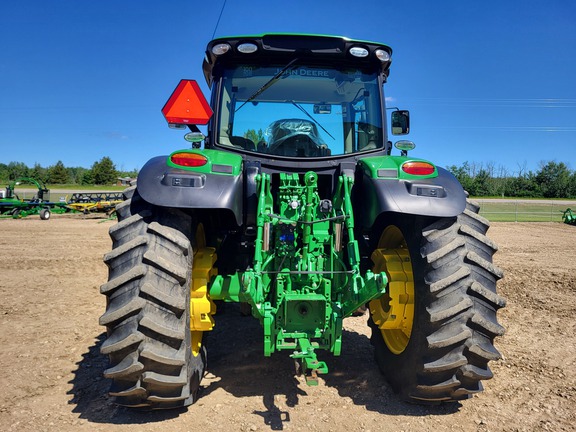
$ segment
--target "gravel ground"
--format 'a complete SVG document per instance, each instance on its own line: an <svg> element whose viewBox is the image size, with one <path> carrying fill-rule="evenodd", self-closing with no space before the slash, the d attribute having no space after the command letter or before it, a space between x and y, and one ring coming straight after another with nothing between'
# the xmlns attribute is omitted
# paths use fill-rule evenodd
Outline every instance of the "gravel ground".
<svg viewBox="0 0 576 432"><path fill-rule="evenodd" d="M498 288L509 304L498 316L508 332L495 343L505 358L491 365L495 378L485 383L485 391L462 403L435 407L414 406L400 402L379 373L373 358L365 316L346 319L342 357L322 356L331 370L316 387L308 387L294 372L294 363L284 352L265 359L262 354L261 329L256 321L241 317L235 304L221 308L215 331L210 336L209 373L202 382L201 400L187 410L141 413L114 406L106 394L109 383L101 377L108 360L98 353L105 334L97 319L105 310L105 301L98 288L108 277L102 257L111 247L107 232L112 222L94 217L55 215L48 222L35 218L0 220L0 258L2 263L0 281L0 366L3 391L0 395L0 429L4 431L60 431L75 430L130 431L176 431L209 430L238 431L294 430L299 431L373 431L382 430L415 431L575 431L576 417L576 355L575 342L576 278L575 263L576 227L555 223L494 223L488 234L501 246L494 261L507 272Z"/></svg>

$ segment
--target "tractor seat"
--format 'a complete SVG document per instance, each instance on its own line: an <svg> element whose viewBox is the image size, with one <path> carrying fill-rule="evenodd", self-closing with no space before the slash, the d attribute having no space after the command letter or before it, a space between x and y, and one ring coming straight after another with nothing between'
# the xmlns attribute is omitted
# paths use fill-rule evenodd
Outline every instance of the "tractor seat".
<svg viewBox="0 0 576 432"><path fill-rule="evenodd" d="M319 135L316 125L312 121L304 119L284 119L273 122L268 128L270 139L268 153L281 156L304 157L314 157L327 155L329 151L326 145Z"/></svg>

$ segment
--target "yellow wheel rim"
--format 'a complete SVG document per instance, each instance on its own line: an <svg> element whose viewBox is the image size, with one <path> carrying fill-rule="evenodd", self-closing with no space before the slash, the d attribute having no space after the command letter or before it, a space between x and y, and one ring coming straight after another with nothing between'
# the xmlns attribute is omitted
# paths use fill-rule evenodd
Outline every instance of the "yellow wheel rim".
<svg viewBox="0 0 576 432"><path fill-rule="evenodd" d="M199 224L196 231L192 273L191 291L190 300L190 318L191 346L192 354L196 357L201 353L203 335L204 331L212 330L214 323L213 315L216 313L216 306L209 297L208 284L212 276L217 275L217 270L214 266L217 257L214 248L206 247L205 233L203 225Z"/></svg>
<svg viewBox="0 0 576 432"><path fill-rule="evenodd" d="M202 346L203 336L203 332L201 331L191 331L191 350L194 357L196 357L200 354Z"/></svg>
<svg viewBox="0 0 576 432"><path fill-rule="evenodd" d="M414 279L411 260L408 248L402 232L395 226L389 226L382 233L377 249L373 251L372 258L374 264L373 273L386 272L389 282L386 294L381 297L370 302L369 307L373 320L380 330L383 338L389 350L396 355L402 353L408 345L412 330L414 319Z"/></svg>

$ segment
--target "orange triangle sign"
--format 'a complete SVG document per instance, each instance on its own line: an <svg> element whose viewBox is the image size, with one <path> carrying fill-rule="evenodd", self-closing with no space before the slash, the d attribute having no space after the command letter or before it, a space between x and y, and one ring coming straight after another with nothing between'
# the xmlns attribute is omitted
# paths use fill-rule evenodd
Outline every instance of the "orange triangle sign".
<svg viewBox="0 0 576 432"><path fill-rule="evenodd" d="M195 80L181 80L180 82L162 109L162 112L168 123L183 124L198 124L203 125L207 124L213 113L213 112Z"/></svg>

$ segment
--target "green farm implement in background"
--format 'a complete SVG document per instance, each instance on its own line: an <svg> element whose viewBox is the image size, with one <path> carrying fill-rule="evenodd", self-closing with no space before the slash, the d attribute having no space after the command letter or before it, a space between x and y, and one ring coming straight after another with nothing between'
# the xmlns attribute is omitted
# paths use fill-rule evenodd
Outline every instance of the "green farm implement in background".
<svg viewBox="0 0 576 432"><path fill-rule="evenodd" d="M38 214L41 220L49 220L52 212L57 213L64 213L71 210L67 208L65 203L58 203L50 202L49 197L49 191L42 181L26 177L21 177L9 183L4 191L0 191L0 215L5 217L20 218ZM33 185L37 188L37 192L33 198L29 200L20 199L15 192L15 187L22 184L29 184Z"/></svg>
<svg viewBox="0 0 576 432"><path fill-rule="evenodd" d="M95 212L111 214L115 212L115 206L123 200L123 193L113 192L82 192L72 193L70 197L62 198L57 202L52 202L49 198L50 192L42 181L26 177L21 177L9 183L5 190L0 191L0 217L22 218L32 215L39 215L42 220L48 220L52 213L59 214L72 212L76 213L78 212L86 214ZM35 186L38 189L32 199L21 199L15 192L16 185L30 184Z"/></svg>
<svg viewBox="0 0 576 432"><path fill-rule="evenodd" d="M116 205L123 201L123 197L122 193L114 192L81 192L77 193L73 193L69 198L67 196L67 206L71 209L86 214L92 212L104 212L110 215L114 210Z"/></svg>
<svg viewBox="0 0 576 432"><path fill-rule="evenodd" d="M564 211L563 216L564 223L572 225L576 225L576 216L570 208L568 208L568 209Z"/></svg>

